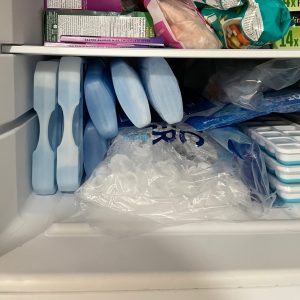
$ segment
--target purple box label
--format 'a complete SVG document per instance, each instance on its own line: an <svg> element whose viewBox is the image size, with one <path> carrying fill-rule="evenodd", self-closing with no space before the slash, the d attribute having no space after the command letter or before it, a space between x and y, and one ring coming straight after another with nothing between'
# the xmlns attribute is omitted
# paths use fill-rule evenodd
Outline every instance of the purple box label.
<svg viewBox="0 0 300 300"><path fill-rule="evenodd" d="M122 4L122 0L45 0L45 8L48 9L48 8L55 9L73 9L86 10L107 11L112 11L121 12L123 9Z"/></svg>
<svg viewBox="0 0 300 300"><path fill-rule="evenodd" d="M81 0L85 3L84 4L85 9L91 10L104 11L113 11L120 12L123 10L121 0L109 0L105 1L93 0Z"/></svg>

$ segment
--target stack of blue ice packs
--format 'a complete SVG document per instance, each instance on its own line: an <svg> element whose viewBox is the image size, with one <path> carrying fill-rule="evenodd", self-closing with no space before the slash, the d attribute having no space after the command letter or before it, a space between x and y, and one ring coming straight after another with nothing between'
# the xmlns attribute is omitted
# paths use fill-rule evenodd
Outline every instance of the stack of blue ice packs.
<svg viewBox="0 0 300 300"><path fill-rule="evenodd" d="M81 58L71 57L63 58L59 61L51 61L39 62L37 65L34 78L34 108L38 115L40 127L39 140L37 147L33 154L32 185L35 192L42 195L53 194L58 190L62 192L73 192L77 190L81 183L83 171L83 62Z"/></svg>

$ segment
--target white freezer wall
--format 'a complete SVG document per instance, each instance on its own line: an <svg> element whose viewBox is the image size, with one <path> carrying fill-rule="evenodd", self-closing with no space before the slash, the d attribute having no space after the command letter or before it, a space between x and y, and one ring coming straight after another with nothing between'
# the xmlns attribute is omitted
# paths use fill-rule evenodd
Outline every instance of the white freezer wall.
<svg viewBox="0 0 300 300"><path fill-rule="evenodd" d="M0 189L1 193L0 200L0 210L1 214L0 221L0 233L19 213L24 205L32 190L31 185L31 159L32 153L36 146L38 134L38 122L37 117L34 113L30 113L20 119L16 123L14 128L0 135Z"/></svg>
<svg viewBox="0 0 300 300"><path fill-rule="evenodd" d="M0 0L0 44L40 44L42 41L42 18L43 0Z"/></svg>
<svg viewBox="0 0 300 300"><path fill-rule="evenodd" d="M0 126L13 121L32 109L33 105L33 76L36 64L40 57L32 56L13 55L7 54L2 54L0 57Z"/></svg>

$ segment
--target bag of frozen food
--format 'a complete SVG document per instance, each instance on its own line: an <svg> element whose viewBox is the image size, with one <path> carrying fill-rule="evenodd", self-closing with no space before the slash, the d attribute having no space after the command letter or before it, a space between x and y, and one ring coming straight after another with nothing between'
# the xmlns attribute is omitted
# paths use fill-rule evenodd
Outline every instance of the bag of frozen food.
<svg viewBox="0 0 300 300"><path fill-rule="evenodd" d="M195 3L197 7L202 8L204 4L218 9L224 10L227 10L234 7L238 7L244 5L246 2L246 0L194 0Z"/></svg>
<svg viewBox="0 0 300 300"><path fill-rule="evenodd" d="M156 34L163 37L167 45L176 48L183 48L198 49L202 48L209 49L220 48L221 44L217 37L201 15L192 0L144 0L145 7L148 9L154 21Z"/></svg>
<svg viewBox="0 0 300 300"><path fill-rule="evenodd" d="M225 48L241 49L246 48L259 48L271 42L275 42L283 37L288 31L293 24L291 16L286 6L282 0L248 0L248 4L243 6L225 11L210 7L206 7L201 10L202 15L213 28L222 42Z"/></svg>

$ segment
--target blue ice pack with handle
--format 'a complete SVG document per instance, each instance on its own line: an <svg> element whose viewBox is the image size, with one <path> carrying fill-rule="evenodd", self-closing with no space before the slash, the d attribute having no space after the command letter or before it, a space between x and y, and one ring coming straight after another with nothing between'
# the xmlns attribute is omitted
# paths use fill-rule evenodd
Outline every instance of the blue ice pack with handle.
<svg viewBox="0 0 300 300"><path fill-rule="evenodd" d="M33 153L32 162L32 186L35 193L42 195L50 195L56 193L57 190L56 175L57 147L61 139L61 132L62 116L60 111L58 108L57 91L58 73L59 61L42 61L37 64L34 76L34 108L37 113L39 120L39 139L37 147Z"/></svg>
<svg viewBox="0 0 300 300"><path fill-rule="evenodd" d="M78 57L63 57L60 62L58 78L58 101L63 113L63 135L62 140L57 150L57 182L59 191L64 192L73 192L77 190L81 183L83 172L83 75L84 67L83 60Z"/></svg>

